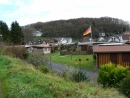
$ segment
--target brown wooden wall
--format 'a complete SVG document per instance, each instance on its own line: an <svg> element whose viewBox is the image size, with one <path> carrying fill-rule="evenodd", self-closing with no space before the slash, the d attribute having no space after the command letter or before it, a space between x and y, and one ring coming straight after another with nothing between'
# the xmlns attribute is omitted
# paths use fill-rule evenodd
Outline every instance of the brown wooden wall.
<svg viewBox="0 0 130 98"><path fill-rule="evenodd" d="M110 62L110 55L106 53L99 53L101 54L97 54L97 66L100 67L98 66L103 65Z"/></svg>
<svg viewBox="0 0 130 98"><path fill-rule="evenodd" d="M88 45L81 45L81 50L83 51L87 51L88 47Z"/></svg>
<svg viewBox="0 0 130 98"><path fill-rule="evenodd" d="M130 66L130 60L124 61L123 62L123 57L124 57L123 54L124 53L101 53L97 54L97 65L98 69L100 66L110 62L111 60L112 63L119 64L125 66ZM126 58L130 58L130 53L127 53L127 57L124 58Z"/></svg>

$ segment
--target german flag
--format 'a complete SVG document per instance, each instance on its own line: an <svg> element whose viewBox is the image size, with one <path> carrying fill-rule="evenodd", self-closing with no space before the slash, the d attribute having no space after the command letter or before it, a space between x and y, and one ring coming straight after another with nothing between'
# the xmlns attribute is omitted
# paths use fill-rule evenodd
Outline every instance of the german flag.
<svg viewBox="0 0 130 98"><path fill-rule="evenodd" d="M87 35L87 34L91 33L91 25L83 34L83 36Z"/></svg>

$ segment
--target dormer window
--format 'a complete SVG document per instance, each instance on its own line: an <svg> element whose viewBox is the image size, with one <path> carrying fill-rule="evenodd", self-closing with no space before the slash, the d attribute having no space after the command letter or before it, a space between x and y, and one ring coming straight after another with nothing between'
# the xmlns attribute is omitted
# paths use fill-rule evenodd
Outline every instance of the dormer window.
<svg viewBox="0 0 130 98"><path fill-rule="evenodd" d="M113 37L112 40L113 41L117 40Z"/></svg>
<svg viewBox="0 0 130 98"><path fill-rule="evenodd" d="M115 37L114 40L115 42Z"/></svg>

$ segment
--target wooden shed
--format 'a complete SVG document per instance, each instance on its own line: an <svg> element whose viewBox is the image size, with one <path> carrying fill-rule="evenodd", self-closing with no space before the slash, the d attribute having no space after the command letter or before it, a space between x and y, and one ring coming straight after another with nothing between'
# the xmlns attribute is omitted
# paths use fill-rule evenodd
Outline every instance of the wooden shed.
<svg viewBox="0 0 130 98"><path fill-rule="evenodd" d="M97 60L96 58L97 62L96 64L98 68L102 65L110 62L111 61L112 63L119 64L123 66L130 66L130 45L109 45L105 46L106 45L102 46L93 46L93 51L95 55L96 53Z"/></svg>

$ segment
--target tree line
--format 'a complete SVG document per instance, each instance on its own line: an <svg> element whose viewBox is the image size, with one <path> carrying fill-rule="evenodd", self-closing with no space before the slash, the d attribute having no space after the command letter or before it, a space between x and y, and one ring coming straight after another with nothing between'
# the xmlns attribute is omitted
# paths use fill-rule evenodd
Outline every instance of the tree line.
<svg viewBox="0 0 130 98"><path fill-rule="evenodd" d="M39 22L32 24L27 25L25 26L26 28L29 27L33 28L37 30L39 30L44 33L43 34L42 36L45 37L65 37L80 38L84 36L82 35L85 30L91 25L93 37L95 38L99 37L99 33L105 33L106 35L106 37L111 35L114 34L120 34L126 31L127 30L129 30L129 23L120 19L108 17L102 17L100 18L81 18L65 20L60 20L47 22L43 23L44 22ZM89 35L91 34L87 35L87 36L91 36Z"/></svg>
<svg viewBox="0 0 130 98"><path fill-rule="evenodd" d="M33 40L33 36L32 33L37 30L43 32L43 37L70 37L78 39L83 37L83 32L91 25L92 32L93 38L97 38L99 37L99 33L105 33L106 37L110 36L113 34L120 34L128 30L129 30L129 23L120 19L108 17L103 17L99 18L81 18L65 20L61 20L46 22L39 22L32 24L27 25L22 27L20 27L18 22L16 21L11 23L11 28L8 28L7 24L5 22L1 21L0 22L0 33L2 36L2 41L7 42L5 43L16 44L24 44L24 41L31 41ZM89 36L91 36L91 34L86 35Z"/></svg>
<svg viewBox="0 0 130 98"><path fill-rule="evenodd" d="M2 36L2 41L6 43L7 44L14 44L19 45L24 44L24 35L22 31L22 28L20 27L18 22L17 21L13 22L12 21L11 28L9 28L5 22L1 21L0 22L0 33Z"/></svg>

